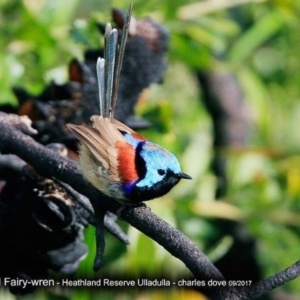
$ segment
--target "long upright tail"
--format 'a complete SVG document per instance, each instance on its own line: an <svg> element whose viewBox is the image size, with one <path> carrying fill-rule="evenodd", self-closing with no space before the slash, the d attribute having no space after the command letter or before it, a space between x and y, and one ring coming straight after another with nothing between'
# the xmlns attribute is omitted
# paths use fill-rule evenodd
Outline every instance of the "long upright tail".
<svg viewBox="0 0 300 300"><path fill-rule="evenodd" d="M132 3L129 8L128 12L123 28L121 40L120 45L118 45L118 33L116 29L113 29L109 22L106 26L105 33L105 37L104 58L98 58L96 67L97 73L99 91L100 113L103 117L112 119L113 117L116 104L119 82L120 75L128 32L132 11Z"/></svg>

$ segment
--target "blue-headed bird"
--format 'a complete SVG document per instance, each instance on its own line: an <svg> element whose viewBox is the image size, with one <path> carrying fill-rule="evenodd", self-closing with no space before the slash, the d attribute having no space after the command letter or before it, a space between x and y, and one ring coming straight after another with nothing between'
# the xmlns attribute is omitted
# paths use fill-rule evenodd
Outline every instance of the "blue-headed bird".
<svg viewBox="0 0 300 300"><path fill-rule="evenodd" d="M116 102L120 73L132 10L131 4L123 30L120 45L118 45L118 31L112 28L109 22L106 26L105 35L104 58L99 58L96 65L99 89L100 115L91 116L92 126L67 124L67 126L80 141L80 157L84 178L108 196L122 202L133 203L149 200L162 196L171 190L182 178L191 179L189 175L182 172L177 158L170 152L135 132L127 126L113 118Z"/></svg>

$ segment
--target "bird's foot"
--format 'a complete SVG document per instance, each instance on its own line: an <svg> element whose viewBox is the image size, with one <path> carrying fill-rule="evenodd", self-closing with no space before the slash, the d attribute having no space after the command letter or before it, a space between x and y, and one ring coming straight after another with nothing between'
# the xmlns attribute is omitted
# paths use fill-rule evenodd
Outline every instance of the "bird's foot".
<svg viewBox="0 0 300 300"><path fill-rule="evenodd" d="M142 202L138 203L130 203L120 202L122 205L117 211L115 214L119 219L121 214L124 210L124 209L129 208L141 207L145 207L145 208L147 207L145 203Z"/></svg>

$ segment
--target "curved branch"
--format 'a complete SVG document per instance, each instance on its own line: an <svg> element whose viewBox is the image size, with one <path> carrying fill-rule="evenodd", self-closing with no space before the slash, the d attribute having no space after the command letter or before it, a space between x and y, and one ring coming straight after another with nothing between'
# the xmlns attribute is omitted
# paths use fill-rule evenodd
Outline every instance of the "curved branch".
<svg viewBox="0 0 300 300"><path fill-rule="evenodd" d="M2 118L0 118L0 125L1 129L0 140L0 152L4 154L15 154L33 166L38 173L45 177L54 177L68 184L74 188L79 192L89 198L96 212L109 210L114 213L118 211L122 208L121 204L106 196L92 186L84 180L76 162L61 157L55 153L34 141L32 138L19 131L9 124ZM187 266L197 279L206 280L214 279L217 280L224 280L223 276L207 257L204 253L203 253L183 234L155 215L148 209L144 207L138 207L136 208L124 209L121 214L122 219L123 219L160 244L173 255L181 260ZM222 299L223 290L217 289L207 290L207 294L214 299Z"/></svg>
<svg viewBox="0 0 300 300"><path fill-rule="evenodd" d="M294 279L300 275L300 260L295 263L286 269L275 274L263 280L258 281L251 286L242 288L243 289L239 290L236 291L241 293L240 294L239 300L245 299L251 299L256 298Z"/></svg>
<svg viewBox="0 0 300 300"><path fill-rule="evenodd" d="M54 177L68 184L74 188L79 192L89 198L96 212L106 211L107 209L114 213L120 210L122 205L112 199L107 197L84 180L76 163L70 160L62 158L55 153L39 144L30 137L24 134L9 124L0 115L0 126L1 130L0 139L0 152L4 154L15 154L33 166L37 172L46 177ZM193 242L188 239L184 234L177 230L154 214L145 206L139 207L127 208L122 211L121 216L124 220L154 240L162 246L174 256L181 260L194 275L199 280L207 281L211 279L218 281L225 280L220 272L212 263L205 254L200 251ZM231 300L246 299L250 299L256 297L293 279L300 275L300 260L290 267L266 279L257 282L248 287L236 288L238 287L216 287L209 289L203 289L202 292L213 299Z"/></svg>

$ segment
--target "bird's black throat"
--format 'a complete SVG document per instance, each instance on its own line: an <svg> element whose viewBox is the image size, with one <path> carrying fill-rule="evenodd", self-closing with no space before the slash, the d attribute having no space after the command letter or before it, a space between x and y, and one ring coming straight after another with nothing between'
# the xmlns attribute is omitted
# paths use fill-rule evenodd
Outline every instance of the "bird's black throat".
<svg viewBox="0 0 300 300"><path fill-rule="evenodd" d="M140 187L134 186L131 191L130 195L127 195L127 198L131 201L135 203L151 200L162 196L169 192L179 181L180 179L175 177L171 175L167 176L159 182L155 183L153 186L149 187Z"/></svg>

